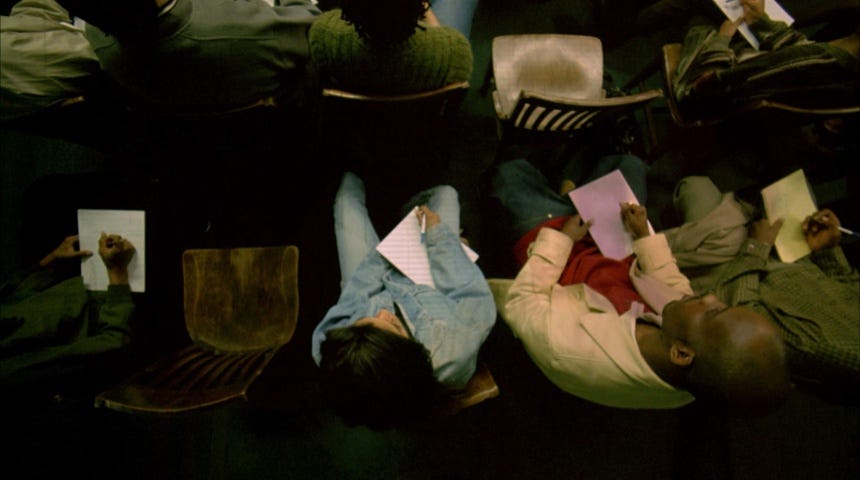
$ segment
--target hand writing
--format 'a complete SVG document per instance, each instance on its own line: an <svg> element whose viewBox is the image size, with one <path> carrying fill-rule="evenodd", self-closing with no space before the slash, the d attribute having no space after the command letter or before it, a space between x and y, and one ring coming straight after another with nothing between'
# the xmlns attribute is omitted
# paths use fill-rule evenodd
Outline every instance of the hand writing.
<svg viewBox="0 0 860 480"><path fill-rule="evenodd" d="M621 203L621 216L625 229L631 234L634 239L642 238L650 235L650 231L648 227L647 209L643 206L631 203Z"/></svg>
<svg viewBox="0 0 860 480"><path fill-rule="evenodd" d="M807 243L812 251L818 251L837 246L841 239L840 222L837 216L829 209L823 209L810 216L806 217L801 226L803 232Z"/></svg>

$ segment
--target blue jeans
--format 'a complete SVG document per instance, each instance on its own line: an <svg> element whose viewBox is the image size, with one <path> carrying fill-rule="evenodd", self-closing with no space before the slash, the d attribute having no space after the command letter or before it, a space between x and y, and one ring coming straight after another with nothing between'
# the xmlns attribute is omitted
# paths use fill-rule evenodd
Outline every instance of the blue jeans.
<svg viewBox="0 0 860 480"><path fill-rule="evenodd" d="M454 28L461 32L469 40L474 14L479 0L433 0L431 3L431 9L443 26L449 26Z"/></svg>
<svg viewBox="0 0 860 480"><path fill-rule="evenodd" d="M576 214L576 210L567 194L563 196L550 187L550 183L541 171L526 159L515 159L499 165L492 182L492 196L498 199L509 215L514 233L517 239L539 224L551 218ZM619 154L602 157L595 167L580 183L585 184L602 176L616 169L620 170L639 202L644 205L647 200L646 176L648 166L636 156Z"/></svg>
<svg viewBox="0 0 860 480"><path fill-rule="evenodd" d="M366 206L366 194L364 182L352 172L346 172L336 195L334 207L335 232L339 264L342 276L341 285L343 286L356 270L359 265L379 244L380 239L372 224ZM460 209L457 191L449 186L443 185L432 188L415 195L408 205L413 206L424 204L440 216L440 222L447 224L456 234L460 228Z"/></svg>

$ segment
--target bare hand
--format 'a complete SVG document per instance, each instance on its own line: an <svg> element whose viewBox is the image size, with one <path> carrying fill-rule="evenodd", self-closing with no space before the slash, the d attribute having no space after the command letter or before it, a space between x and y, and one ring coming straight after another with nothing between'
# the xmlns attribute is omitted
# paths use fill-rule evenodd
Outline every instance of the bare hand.
<svg viewBox="0 0 860 480"><path fill-rule="evenodd" d="M565 221L561 229L561 232L567 235L575 242L581 240L586 234L592 223L591 221L584 222L579 214L576 214Z"/></svg>
<svg viewBox="0 0 860 480"><path fill-rule="evenodd" d="M812 251L816 252L827 248L831 248L837 246L841 239L840 222L836 215L829 209L823 209L810 216L806 217L801 226L803 232L807 243Z"/></svg>
<svg viewBox="0 0 860 480"><path fill-rule="evenodd" d="M111 272L120 273L127 273L127 267L131 260L135 252L135 247L128 240L123 238L119 235L113 234L108 235L102 232L99 241L99 254L108 270L109 276Z"/></svg>
<svg viewBox="0 0 860 480"><path fill-rule="evenodd" d="M742 16L734 21L726 19L721 25L719 29L718 34L722 36L732 38L735 34L740 24L744 22L744 17Z"/></svg>
<svg viewBox="0 0 860 480"><path fill-rule="evenodd" d="M65 238L61 244L39 262L42 267L46 267L53 263L56 259L66 259L92 256L92 252L88 250L76 250L75 245L79 240L79 236L73 235Z"/></svg>
<svg viewBox="0 0 860 480"><path fill-rule="evenodd" d="M650 235L650 231L648 227L648 221L646 207L631 203L621 203L621 217L625 228L632 236L635 239L646 237Z"/></svg>
<svg viewBox="0 0 860 480"><path fill-rule="evenodd" d="M431 210L425 205L421 205L416 213L418 218L419 222L422 220L422 216L426 218L426 228L428 229L440 223L440 219L439 215Z"/></svg>
<svg viewBox="0 0 860 480"><path fill-rule="evenodd" d="M743 16L741 17L748 26L753 24L763 17L766 16L764 8L764 0L741 0L743 11Z"/></svg>
<svg viewBox="0 0 860 480"><path fill-rule="evenodd" d="M755 240L772 246L783 224L783 218L778 219L772 224L766 219L760 219L752 223L749 228L749 237Z"/></svg>

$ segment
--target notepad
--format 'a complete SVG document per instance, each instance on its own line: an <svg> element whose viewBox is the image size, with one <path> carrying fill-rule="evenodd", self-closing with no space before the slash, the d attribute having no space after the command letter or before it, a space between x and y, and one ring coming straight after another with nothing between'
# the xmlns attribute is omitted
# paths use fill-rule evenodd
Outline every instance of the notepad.
<svg viewBox="0 0 860 480"><path fill-rule="evenodd" d="M772 222L779 218L783 219L783 224L775 240L774 244L781 261L789 263L809 254L811 250L805 239L802 229L802 220L818 211L804 171L800 169L764 188L761 193L767 219Z"/></svg>
<svg viewBox="0 0 860 480"><path fill-rule="evenodd" d="M93 251L93 256L83 259L81 266L81 273L85 286L88 290L106 291L109 283L106 268L98 253L100 236L102 232L109 234L117 234L129 240L135 248L135 254L128 265L129 283L132 292L145 292L145 211L127 210L102 210L78 209L78 230L80 249Z"/></svg>
<svg viewBox="0 0 860 480"><path fill-rule="evenodd" d="M620 170L617 169L589 183L575 189L569 193L571 200L584 221L592 220L589 232L604 257L620 260L633 253L632 244L633 240L631 234L625 229L621 217L620 203L639 203L629 185L624 178ZM651 234L655 232L649 222L648 227Z"/></svg>
<svg viewBox="0 0 860 480"><path fill-rule="evenodd" d="M431 271L430 262L426 246L421 240L420 222L416 214L417 208L409 212L400 222L377 246L377 251L416 284L435 287ZM479 255L466 245L461 244L464 251L472 262L477 261Z"/></svg>
<svg viewBox="0 0 860 480"><path fill-rule="evenodd" d="M771 20L784 22L788 25L792 25L794 21L793 17L778 3L774 0L765 0L765 4L764 11ZM735 21L743 15L743 8L740 0L713 0L714 2L726 16L730 20ZM760 43L745 22L738 26L738 30L756 51L760 49Z"/></svg>

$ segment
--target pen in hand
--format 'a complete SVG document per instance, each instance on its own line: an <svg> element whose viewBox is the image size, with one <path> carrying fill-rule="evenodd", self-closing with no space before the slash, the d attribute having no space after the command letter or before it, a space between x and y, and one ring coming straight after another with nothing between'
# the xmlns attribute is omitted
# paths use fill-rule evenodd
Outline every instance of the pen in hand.
<svg viewBox="0 0 860 480"><path fill-rule="evenodd" d="M420 225L420 233L421 243L424 244L426 240L426 216L427 215L422 212L421 216Z"/></svg>

